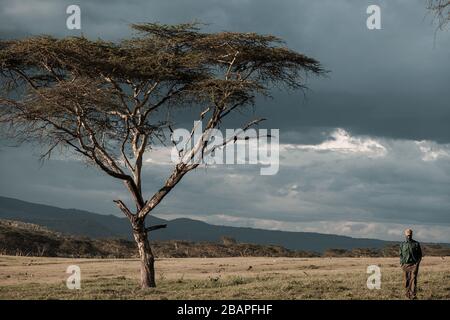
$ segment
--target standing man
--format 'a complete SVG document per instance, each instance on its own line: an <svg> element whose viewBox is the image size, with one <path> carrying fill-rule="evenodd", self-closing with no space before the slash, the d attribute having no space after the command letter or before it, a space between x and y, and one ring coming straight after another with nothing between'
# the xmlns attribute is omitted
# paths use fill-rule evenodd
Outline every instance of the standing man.
<svg viewBox="0 0 450 320"><path fill-rule="evenodd" d="M412 239L413 231L410 229L406 229L404 232L406 240L400 244L400 263L402 267L404 274L404 284L406 291L406 297L409 299L417 299L416 294L417 278L419 267L420 262L422 258L422 252L420 244L416 241Z"/></svg>

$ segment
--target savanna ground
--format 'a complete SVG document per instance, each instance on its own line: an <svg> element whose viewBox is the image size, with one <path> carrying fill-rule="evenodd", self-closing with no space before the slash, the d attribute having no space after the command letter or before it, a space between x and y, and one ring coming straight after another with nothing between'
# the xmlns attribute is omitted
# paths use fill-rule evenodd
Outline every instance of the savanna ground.
<svg viewBox="0 0 450 320"><path fill-rule="evenodd" d="M157 288L142 290L138 288L139 262L135 259L79 259L0 256L0 299L403 299L402 275L397 258L253 258L249 257L237 258L174 258L157 260ZM419 299L450 299L450 257L425 257L421 265L419 276L418 295ZM81 290L69 290L66 286L66 268L70 265L78 265L81 269ZM366 272L368 265L377 265L382 269L381 290L369 290L366 285L369 276Z"/></svg>

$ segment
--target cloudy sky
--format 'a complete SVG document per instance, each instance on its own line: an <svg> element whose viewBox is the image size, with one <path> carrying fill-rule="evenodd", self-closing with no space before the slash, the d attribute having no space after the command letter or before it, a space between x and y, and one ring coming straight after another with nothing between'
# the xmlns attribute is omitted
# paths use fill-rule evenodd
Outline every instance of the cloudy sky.
<svg viewBox="0 0 450 320"><path fill-rule="evenodd" d="M450 241L450 30L436 32L432 17L426 10L426 0L384 0L370 1L348 0L230 0L188 0L156 1L142 0L120 1L0 0L0 38L18 38L38 34L50 34L56 36L74 35L117 40L131 35L128 24L139 22L177 23L198 20L208 23L207 31L234 31L268 33L282 37L291 48L316 58L331 72L326 78L309 78L307 95L274 91L274 100L259 100L255 113L269 119L262 127L280 129L280 170L276 176L261 176L258 166L222 166L197 170L185 178L157 209L155 214L164 218L188 217L218 224L328 233L397 240L406 226L413 228L419 241ZM12 141L2 140L0 150L0 195L63 207L84 209L105 214L120 214L111 199L128 197L123 186L74 159L58 156L41 166L38 160L39 149L28 146L11 148ZM171 169L168 150L162 148L146 156L144 175L146 196L158 189ZM70 3L81 6L82 30L67 30L65 9ZM366 26L368 4L378 4L381 8L381 30L368 30ZM239 127L241 117L228 123L232 128ZM250 112L243 117L255 116Z"/></svg>

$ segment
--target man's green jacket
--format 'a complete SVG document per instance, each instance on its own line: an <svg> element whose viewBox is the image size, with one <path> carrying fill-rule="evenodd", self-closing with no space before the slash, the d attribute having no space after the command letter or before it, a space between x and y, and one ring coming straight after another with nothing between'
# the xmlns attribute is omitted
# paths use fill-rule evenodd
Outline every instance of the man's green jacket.
<svg viewBox="0 0 450 320"><path fill-rule="evenodd" d="M400 244L400 263L401 265L408 264L415 264L421 261L422 257L422 252L420 244L416 241L411 239Z"/></svg>

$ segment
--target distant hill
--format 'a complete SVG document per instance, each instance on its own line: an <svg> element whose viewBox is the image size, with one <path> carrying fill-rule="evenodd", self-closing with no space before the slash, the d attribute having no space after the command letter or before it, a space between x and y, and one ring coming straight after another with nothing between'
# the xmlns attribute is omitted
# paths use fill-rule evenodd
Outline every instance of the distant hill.
<svg viewBox="0 0 450 320"><path fill-rule="evenodd" d="M62 234L37 225L17 221L0 219L0 254L9 255L59 257L90 258L136 258L138 252L134 241L119 239L92 239L85 237L78 237ZM268 246L238 243L232 239L224 238L222 243L213 243L203 242L197 243L177 240L152 242L152 248L156 257L176 258L191 257L236 257L243 256L266 257L316 257L320 254L300 251L292 251L279 246Z"/></svg>
<svg viewBox="0 0 450 320"><path fill-rule="evenodd" d="M150 216L147 222L148 225L168 223L168 228L151 233L151 240L181 240L197 242L201 241L214 242L220 242L221 237L225 236L233 238L242 243L251 243L263 245L279 245L291 250L298 250L316 252L323 252L329 248L350 250L357 248L381 248L393 243L387 241L372 239L353 238L344 236L305 232L296 232L278 231L239 227L217 226L194 220L182 218L169 221ZM75 209L66 209L23 201L5 197L0 197L0 218L20 221L40 225L55 231L77 236L86 236L92 238L119 238L132 240L131 229L127 219L111 215L103 215Z"/></svg>
<svg viewBox="0 0 450 320"><path fill-rule="evenodd" d="M0 254L9 255L49 257L96 258L137 258L137 248L133 241L121 239L91 239L87 237L79 237L62 234L34 224L0 219ZM320 254L312 252L290 250L281 246L240 243L231 238L223 237L221 243L203 242L193 242L176 240L164 241L152 241L152 248L156 258L165 258L206 257L210 258L229 257L320 257ZM350 250L340 249L329 249L321 255L325 257L385 257L398 255L398 245L393 245L380 249L354 249ZM450 256L450 247L444 247L437 245L423 245L425 255Z"/></svg>
<svg viewBox="0 0 450 320"><path fill-rule="evenodd" d="M78 237L65 235L49 230L46 228L33 224L16 221L0 219L0 254L8 255L29 256L64 257L103 257L126 258L136 256L136 245L131 241L120 239L97 239L93 240L86 237Z"/></svg>

